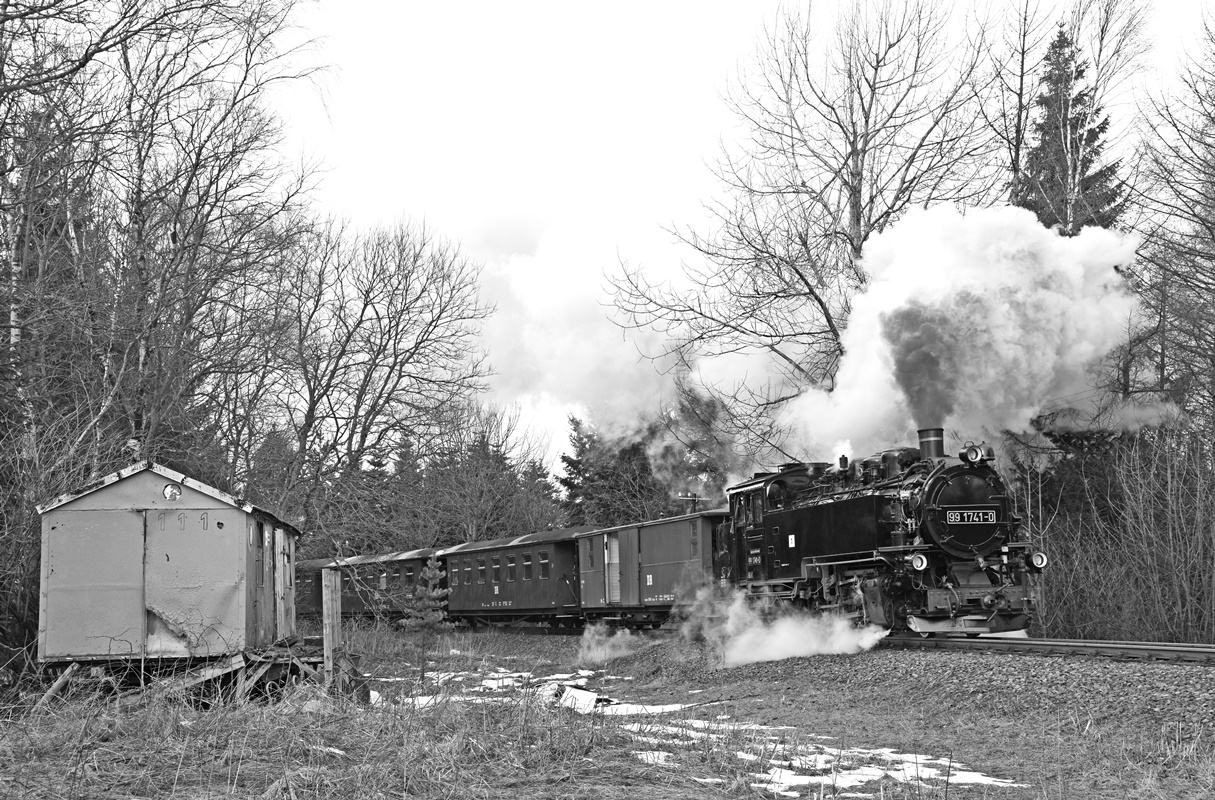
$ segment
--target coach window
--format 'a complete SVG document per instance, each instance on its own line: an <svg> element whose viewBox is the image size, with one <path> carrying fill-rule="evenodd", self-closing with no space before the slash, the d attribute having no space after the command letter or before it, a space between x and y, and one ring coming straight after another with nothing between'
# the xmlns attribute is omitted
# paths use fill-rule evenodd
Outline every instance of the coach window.
<svg viewBox="0 0 1215 800"><path fill-rule="evenodd" d="M415 581L414 568L413 566L406 566L404 569L404 581L405 585L413 585Z"/></svg>
<svg viewBox="0 0 1215 800"><path fill-rule="evenodd" d="M472 571L471 560L465 558L464 563L464 570L465 574L464 579L464 585L472 585Z"/></svg>
<svg viewBox="0 0 1215 800"><path fill-rule="evenodd" d="M691 537L690 535L690 554L692 558L698 558L699 542L699 532L696 523L694 522L690 524Z"/></svg>
<svg viewBox="0 0 1215 800"><path fill-rule="evenodd" d="M492 557L492 582L496 584L501 582L501 561L499 557Z"/></svg>
<svg viewBox="0 0 1215 800"><path fill-rule="evenodd" d="M484 558L479 558L477 561L477 567L478 577L477 582L480 584L484 584L486 579L486 562Z"/></svg>
<svg viewBox="0 0 1215 800"><path fill-rule="evenodd" d="M514 582L516 579L516 564L517 560L515 556L509 556L506 560L506 578L507 582Z"/></svg>
<svg viewBox="0 0 1215 800"><path fill-rule="evenodd" d="M382 592L387 589L387 579L388 577L387 572L382 571L379 575L379 588Z"/></svg>
<svg viewBox="0 0 1215 800"><path fill-rule="evenodd" d="M459 585L459 574L458 563L453 568L450 575L449 580L449 586L454 587Z"/></svg>
<svg viewBox="0 0 1215 800"><path fill-rule="evenodd" d="M538 560L539 568L539 579L548 579L550 576L550 572L549 555L547 551L540 551Z"/></svg>
<svg viewBox="0 0 1215 800"><path fill-rule="evenodd" d="M532 556L529 552L522 555L523 569L523 580L528 581L532 580Z"/></svg>
<svg viewBox="0 0 1215 800"><path fill-rule="evenodd" d="M401 578L401 568L399 565L393 567L391 571L391 582L395 585L399 586L402 583Z"/></svg>

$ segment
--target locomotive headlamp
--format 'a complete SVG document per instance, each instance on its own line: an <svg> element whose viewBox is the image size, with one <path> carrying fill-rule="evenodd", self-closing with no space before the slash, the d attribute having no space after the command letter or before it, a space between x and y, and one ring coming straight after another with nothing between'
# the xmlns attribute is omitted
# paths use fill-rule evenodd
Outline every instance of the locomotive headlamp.
<svg viewBox="0 0 1215 800"><path fill-rule="evenodd" d="M1029 565L1033 568L1039 570L1043 569L1048 564L1048 557L1043 551L1034 551L1029 555L1027 560Z"/></svg>
<svg viewBox="0 0 1215 800"><path fill-rule="evenodd" d="M978 445L970 444L965 447L959 454L959 458L966 463L971 464L981 464L985 456L984 449Z"/></svg>
<svg viewBox="0 0 1215 800"><path fill-rule="evenodd" d="M921 553L914 553L908 560L909 565L916 571L924 571L928 566L929 562L927 556Z"/></svg>

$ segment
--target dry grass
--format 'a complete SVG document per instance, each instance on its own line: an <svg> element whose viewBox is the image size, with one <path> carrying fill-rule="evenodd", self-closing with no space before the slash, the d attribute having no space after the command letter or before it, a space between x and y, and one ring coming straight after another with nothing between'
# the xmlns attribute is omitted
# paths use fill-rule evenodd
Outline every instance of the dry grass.
<svg viewBox="0 0 1215 800"><path fill-rule="evenodd" d="M800 769L818 779L814 785L790 789L819 800L860 792L890 800L969 798L1207 797L1215 793L1215 759L1210 739L1177 729L1125 730L1113 719L1049 719L1008 709L950 708L935 697L913 706L877 702L849 689L821 686L799 695L782 686L732 684L720 687L723 702L664 717L584 717L525 690L489 702L466 702L440 688L404 681L393 685L400 696L438 693L437 703L420 708L408 701L369 708L330 698L314 687L293 687L277 703L226 704L207 711L164 698L127 711L85 687L43 712L15 709L0 725L0 798L405 798L620 798L656 800L683 798L775 796L756 788L756 775L795 765L798 755L816 747L834 758L819 771ZM576 670L576 638L452 633L439 636L427 653L428 671L477 672L497 667L541 676ZM860 787L836 784L846 768L883 763L881 756L856 749L880 747L962 762L972 769L1017 779L1025 788L877 779ZM670 665L687 661L675 642L613 665L607 671L638 676L611 691L634 699L689 698L686 677ZM387 626L350 629L349 641L365 653L364 666L375 675L415 675L418 648ZM667 764L646 763L639 751L666 753ZM794 726L756 730L751 721Z"/></svg>
<svg viewBox="0 0 1215 800"><path fill-rule="evenodd" d="M53 712L8 721L0 731L0 763L6 764L0 794L8 798L249 797L281 798L472 797L599 797L631 794L643 786L657 798L701 796L688 792L698 784L683 776L660 774L631 755L632 738L600 717L547 708L523 695L510 702L475 704L444 702L419 710L410 706L370 708L338 703L309 687L298 687L274 705L231 705L204 712L160 702L127 713L101 701L70 701Z"/></svg>

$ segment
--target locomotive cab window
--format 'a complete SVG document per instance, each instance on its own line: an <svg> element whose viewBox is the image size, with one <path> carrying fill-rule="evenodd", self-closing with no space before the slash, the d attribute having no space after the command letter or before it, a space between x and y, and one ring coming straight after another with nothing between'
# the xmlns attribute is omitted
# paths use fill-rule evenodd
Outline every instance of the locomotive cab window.
<svg viewBox="0 0 1215 800"><path fill-rule="evenodd" d="M478 584L484 584L486 579L486 562L484 558L479 558L477 561L477 569L478 575L477 580Z"/></svg>
<svg viewBox="0 0 1215 800"><path fill-rule="evenodd" d="M529 552L522 555L523 569L523 580L528 581L532 580L532 556Z"/></svg>
<svg viewBox="0 0 1215 800"><path fill-rule="evenodd" d="M549 555L547 551L539 551L539 579L543 580L550 578L550 570Z"/></svg>
<svg viewBox="0 0 1215 800"><path fill-rule="evenodd" d="M501 582L501 559L498 557L492 557L492 582L496 584Z"/></svg>
<svg viewBox="0 0 1215 800"><path fill-rule="evenodd" d="M507 582L514 582L516 579L516 562L517 560L515 556L509 556L506 560L506 578Z"/></svg>

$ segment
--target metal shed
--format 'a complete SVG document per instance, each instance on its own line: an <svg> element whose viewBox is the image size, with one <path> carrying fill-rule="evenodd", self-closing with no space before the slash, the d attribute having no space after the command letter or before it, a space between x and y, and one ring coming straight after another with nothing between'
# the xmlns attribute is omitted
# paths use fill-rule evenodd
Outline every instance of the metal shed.
<svg viewBox="0 0 1215 800"><path fill-rule="evenodd" d="M143 461L112 474L78 492L64 495L37 508L42 517L41 588L38 644L39 660L45 662L133 658L206 658L268 646L295 634L294 555L299 531L267 511L161 465Z"/></svg>

